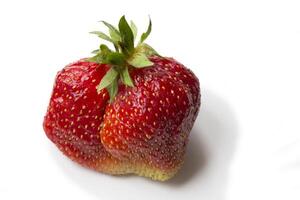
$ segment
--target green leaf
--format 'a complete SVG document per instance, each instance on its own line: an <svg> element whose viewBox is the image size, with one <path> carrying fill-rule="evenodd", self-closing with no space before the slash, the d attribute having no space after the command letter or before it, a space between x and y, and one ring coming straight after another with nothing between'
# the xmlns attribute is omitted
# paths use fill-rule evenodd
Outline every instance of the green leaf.
<svg viewBox="0 0 300 200"><path fill-rule="evenodd" d="M137 27L133 21L131 19L130 26L134 36L134 40L136 38L137 34Z"/></svg>
<svg viewBox="0 0 300 200"><path fill-rule="evenodd" d="M97 92L99 93L100 91L108 86L113 83L114 80L117 79L118 73L112 66L110 69L105 75L102 79L100 83L97 87Z"/></svg>
<svg viewBox="0 0 300 200"><path fill-rule="evenodd" d="M110 96L110 103L113 101L118 92L118 81L119 80L115 79L113 81L107 88L108 91Z"/></svg>
<svg viewBox="0 0 300 200"><path fill-rule="evenodd" d="M128 67L125 67L122 71L120 75L121 75L122 82L126 85L132 87L134 86L133 82L130 76L128 69Z"/></svg>
<svg viewBox="0 0 300 200"><path fill-rule="evenodd" d="M120 33L114 26L109 23L105 21L100 21L103 23L105 23L103 24L109 28L109 29L114 31L115 33L116 31L116 34L120 35Z"/></svg>
<svg viewBox="0 0 300 200"><path fill-rule="evenodd" d="M120 41L121 39L120 32L112 25L104 21L101 22L105 24L104 25L108 27L110 36L112 40L116 43Z"/></svg>
<svg viewBox="0 0 300 200"><path fill-rule="evenodd" d="M136 49L136 52L140 52L145 54L148 57L154 55L160 56L156 51L156 50L149 45L145 43L141 43L143 44L139 44Z"/></svg>
<svg viewBox="0 0 300 200"><path fill-rule="evenodd" d="M98 36L98 37L110 42L114 42L113 41L109 36L102 32L98 31L94 31L89 33L94 34Z"/></svg>
<svg viewBox="0 0 300 200"><path fill-rule="evenodd" d="M149 24L146 32L141 35L140 43L143 43L147 38L151 32L152 27L152 23L150 18L149 20Z"/></svg>
<svg viewBox="0 0 300 200"><path fill-rule="evenodd" d="M119 22L119 29L122 41L121 47L123 48L124 53L128 55L132 53L134 49L134 36L132 31L128 23L125 18L125 16L122 16Z"/></svg>
<svg viewBox="0 0 300 200"><path fill-rule="evenodd" d="M125 64L125 56L121 53L115 52L111 52L106 56L105 60L106 64L117 65L117 66L121 66Z"/></svg>
<svg viewBox="0 0 300 200"><path fill-rule="evenodd" d="M106 45L102 44L100 46L100 53L98 53L98 56L101 57L102 62L105 63L106 57L112 52Z"/></svg>
<svg viewBox="0 0 300 200"><path fill-rule="evenodd" d="M85 60L92 62L108 64L110 68L96 87L98 92L99 92L105 88L109 92L110 98L110 102L112 102L117 94L118 90L119 78L121 81L125 86L134 87L134 82L130 75L130 71L131 67L140 68L148 67L153 65L149 57L153 55L159 55L152 47L147 44L143 43L148 37L151 32L152 26L151 18L149 20L149 24L146 32L142 33L140 40L136 48L135 47L135 42L137 35L137 28L133 21L127 22L125 16L122 16L119 21L117 28L110 24L104 21L100 21L109 29L109 35L99 31L90 32L93 34L96 34L100 38L113 43L115 50L111 50L104 44L100 45L99 49L93 51L94 56Z"/></svg>
<svg viewBox="0 0 300 200"><path fill-rule="evenodd" d="M109 32L111 37L114 42L115 43L119 43L117 42L121 41L121 39L120 35L119 35L114 31L110 29L109 28Z"/></svg>
<svg viewBox="0 0 300 200"><path fill-rule="evenodd" d="M102 63L102 59L101 56L97 55L94 56L86 59L86 61L90 62L101 63Z"/></svg>
<svg viewBox="0 0 300 200"><path fill-rule="evenodd" d="M133 55L130 59L127 60L129 64L137 68L142 68L152 66L153 64L147 57L144 53L139 52L134 54Z"/></svg>
<svg viewBox="0 0 300 200"><path fill-rule="evenodd" d="M112 52L108 47L107 45L103 44L101 44L100 47L101 53L103 53L107 54L111 52Z"/></svg>

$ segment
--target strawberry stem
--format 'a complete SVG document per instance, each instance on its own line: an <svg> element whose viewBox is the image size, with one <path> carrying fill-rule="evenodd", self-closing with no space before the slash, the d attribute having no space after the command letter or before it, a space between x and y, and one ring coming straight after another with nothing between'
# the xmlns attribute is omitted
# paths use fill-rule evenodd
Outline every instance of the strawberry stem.
<svg viewBox="0 0 300 200"><path fill-rule="evenodd" d="M129 68L140 68L149 67L153 65L153 64L148 57L154 55L158 55L158 53L150 46L144 42L151 33L152 25L151 19L149 19L149 24L146 32L142 34L138 44L136 47L134 46L137 33L137 28L133 21L129 25L124 15L119 19L118 29L112 25L104 21L100 21L107 27L109 31L109 35L99 31L94 31L90 33L95 34L100 38L107 41L112 43L114 47L115 51L113 51L107 46L103 44L100 45L99 49L92 51L95 55L87 59L87 61L99 63L103 64L107 64L111 67L110 69L103 78L97 87L97 91L99 92L103 89L107 89L110 95L110 101L111 103L116 95L117 95L119 78L123 84L130 87L134 87L134 83L131 78L129 71Z"/></svg>

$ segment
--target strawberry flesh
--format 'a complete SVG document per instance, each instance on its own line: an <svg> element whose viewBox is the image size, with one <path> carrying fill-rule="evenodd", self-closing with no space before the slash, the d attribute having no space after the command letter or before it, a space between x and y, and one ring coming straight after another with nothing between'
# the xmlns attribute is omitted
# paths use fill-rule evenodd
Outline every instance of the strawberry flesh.
<svg viewBox="0 0 300 200"><path fill-rule="evenodd" d="M175 173L179 169L182 164L188 138L190 132L198 112L200 101L200 93L198 80L194 74L179 63L172 59L156 57L152 57L151 60L154 64L151 68L145 68L132 71L131 75L134 81L136 87L132 88L121 86L118 94L113 103L107 106L103 126L100 132L102 142L105 147L113 156L123 160L131 162L136 167L134 172L143 174L144 167L152 169L157 173L169 175Z"/></svg>
<svg viewBox="0 0 300 200"><path fill-rule="evenodd" d="M109 104L109 95L106 89L97 92L96 87L109 69L108 65L94 63L81 60L68 65L61 71L57 75L44 123L44 129L48 137L63 153L74 161L86 167L110 174L120 174L133 173L159 180L165 180L174 176L182 164L188 141L188 137L198 113L200 102L200 91L198 79L191 71L173 59L153 56L149 58L154 66L140 69L131 69L130 74L135 86L130 88L119 82L119 91L113 102Z"/></svg>
<svg viewBox="0 0 300 200"><path fill-rule="evenodd" d="M109 95L105 89L98 94L96 90L97 85L108 69L108 66L87 62L81 60L67 66L56 75L56 80L47 113L44 120L44 129L48 138L56 144L63 153L73 160L85 166L96 169L98 168L102 169L102 163L108 162L114 160L108 152L104 148L99 137L100 126L102 122L106 104L108 103Z"/></svg>

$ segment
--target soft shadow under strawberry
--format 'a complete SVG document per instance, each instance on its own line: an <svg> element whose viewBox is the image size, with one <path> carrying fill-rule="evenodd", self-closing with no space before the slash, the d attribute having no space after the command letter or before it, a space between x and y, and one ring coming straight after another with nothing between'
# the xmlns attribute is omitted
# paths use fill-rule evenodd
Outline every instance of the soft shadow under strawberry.
<svg viewBox="0 0 300 200"><path fill-rule="evenodd" d="M191 133L184 166L175 177L167 182L169 186L177 188L178 187L188 187L194 184L198 185L199 192L212 197L211 199L221 199L225 192L229 174L229 168L234 155L238 136L238 122L230 105L227 101L214 93L204 88L202 91L202 105L200 113Z"/></svg>

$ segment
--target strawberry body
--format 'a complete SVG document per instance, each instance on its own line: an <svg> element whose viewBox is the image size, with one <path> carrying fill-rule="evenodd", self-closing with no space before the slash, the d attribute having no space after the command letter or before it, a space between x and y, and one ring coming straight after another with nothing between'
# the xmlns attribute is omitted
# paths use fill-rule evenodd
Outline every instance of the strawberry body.
<svg viewBox="0 0 300 200"><path fill-rule="evenodd" d="M200 102L200 90L198 80L193 73L175 60L168 58L152 57L153 67L130 71L136 87L129 88L122 84L114 102L110 104L108 92L104 89L98 94L95 87L108 70L108 66L84 61L79 61L66 66L57 76L47 112L44 121L44 129L49 139L54 142L63 153L74 161L82 165L102 172L116 174L133 173L161 180L167 179L175 174L182 164L190 131L197 115Z"/></svg>
<svg viewBox="0 0 300 200"><path fill-rule="evenodd" d="M109 97L108 93L104 90L98 94L95 88L108 69L107 65L101 65L80 60L67 66L57 74L52 94L46 115L44 119L44 129L49 139L67 156L73 160L87 167L102 171L109 171L109 167L113 162L116 166L117 161L106 151L101 143L99 132L105 110Z"/></svg>
<svg viewBox="0 0 300 200"><path fill-rule="evenodd" d="M146 176L150 176L156 179L163 179L173 175L180 167L182 163L188 140L188 136L190 132L197 114L200 103L200 92L198 80L192 72L176 61L168 58L152 57L151 60L154 64L151 68L147 68L136 70L131 73L136 87L132 88L127 88L124 86L120 86L120 90L114 102L107 106L103 126L100 132L102 143L111 154L118 159L131 162L133 172Z"/></svg>
<svg viewBox="0 0 300 200"><path fill-rule="evenodd" d="M174 59L160 56L152 47L144 42L151 32L152 24L150 19L147 31L143 33L135 48L135 41L138 30L132 21L130 26L123 15L120 20L117 28L107 22L103 22L109 29L110 36L98 31L91 32L103 39L112 43L116 51L114 51L104 44L99 45L99 49L93 51L94 56L89 58L80 60L68 65L57 74L50 101L44 120L43 126L47 136L67 157L84 166L98 171L110 174L135 174L162 181L173 177L182 165L190 133L200 108L200 88L198 79L191 71Z"/></svg>

